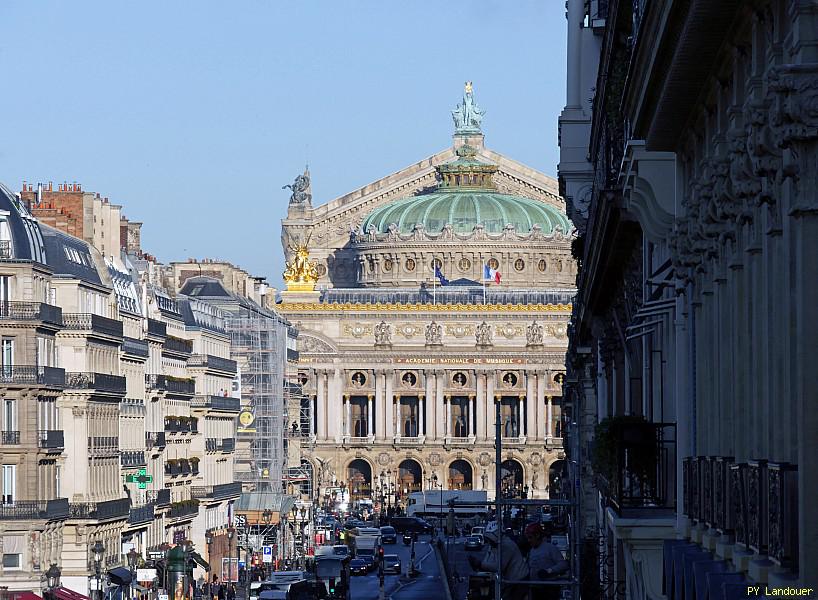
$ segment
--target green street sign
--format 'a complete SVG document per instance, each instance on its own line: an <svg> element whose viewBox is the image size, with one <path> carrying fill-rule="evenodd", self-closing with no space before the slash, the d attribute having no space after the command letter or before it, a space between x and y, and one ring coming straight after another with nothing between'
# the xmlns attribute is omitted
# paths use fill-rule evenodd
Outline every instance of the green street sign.
<svg viewBox="0 0 818 600"><path fill-rule="evenodd" d="M146 473L146 468L140 468L136 475L130 474L126 475L126 482L131 483L137 483L138 489L146 489L148 483L153 482L153 477Z"/></svg>

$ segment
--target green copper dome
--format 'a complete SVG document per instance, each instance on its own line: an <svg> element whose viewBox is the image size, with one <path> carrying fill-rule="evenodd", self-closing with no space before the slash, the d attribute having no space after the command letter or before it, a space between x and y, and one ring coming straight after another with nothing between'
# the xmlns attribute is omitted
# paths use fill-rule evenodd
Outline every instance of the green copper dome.
<svg viewBox="0 0 818 600"><path fill-rule="evenodd" d="M400 233L410 233L417 224L422 224L428 233L439 233L449 223L457 234L470 234L477 225L482 225L487 233L500 233L508 225L513 225L518 233L527 233L537 224L546 236L559 226L564 234L570 230L570 224L566 216L555 207L528 198L501 193L496 190L492 181L492 177L498 166L481 162L476 156L476 149L465 144L456 151L458 158L436 168L440 183L436 192L397 200L375 209L362 223L362 232L367 233L373 226L377 232L386 233L392 224L396 225Z"/></svg>
<svg viewBox="0 0 818 600"><path fill-rule="evenodd" d="M447 224L451 224L454 231L463 234L471 233L476 225L481 224L488 233L500 233L509 224L513 225L519 233L528 233L536 223L540 226L544 234L550 234L558 225L565 234L570 230L570 224L566 216L557 209L547 204L519 196L504 194L492 190L461 188L449 188L443 191L396 200L378 208L368 215L361 226L364 233L374 226L377 232L386 233L393 222L401 233L410 233L416 224L422 224L427 232L434 233L440 232Z"/></svg>

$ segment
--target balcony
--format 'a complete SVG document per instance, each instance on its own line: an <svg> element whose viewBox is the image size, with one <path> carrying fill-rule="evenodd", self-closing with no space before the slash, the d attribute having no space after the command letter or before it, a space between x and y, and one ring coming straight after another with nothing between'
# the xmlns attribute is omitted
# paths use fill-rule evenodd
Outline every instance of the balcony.
<svg viewBox="0 0 818 600"><path fill-rule="evenodd" d="M192 341L168 335L163 343L162 352L183 355L187 358L192 354L193 343Z"/></svg>
<svg viewBox="0 0 818 600"><path fill-rule="evenodd" d="M217 500L221 499L239 497L242 492L242 486L240 482L232 482L228 483L208 486L195 486L191 488L191 494L194 499L204 499L204 498Z"/></svg>
<svg viewBox="0 0 818 600"><path fill-rule="evenodd" d="M39 321L61 327L63 326L62 308L43 303L31 302L6 301L0 303L0 320L25 321Z"/></svg>
<svg viewBox="0 0 818 600"><path fill-rule="evenodd" d="M159 432L146 432L146 447L148 450L165 448L166 444L166 436L164 431Z"/></svg>
<svg viewBox="0 0 818 600"><path fill-rule="evenodd" d="M604 501L623 517L634 516L641 511L664 512L672 511L674 506L675 478L675 424L653 423L631 417L613 417L597 425L594 442L592 465L597 477L597 485Z"/></svg>
<svg viewBox="0 0 818 600"><path fill-rule="evenodd" d="M3 445L20 445L20 431L2 431L0 434L0 442Z"/></svg>
<svg viewBox="0 0 818 600"><path fill-rule="evenodd" d="M38 447L42 449L51 450L62 450L64 447L64 430L38 430Z"/></svg>
<svg viewBox="0 0 818 600"><path fill-rule="evenodd" d="M205 408L213 411L228 412L238 414L240 411L240 398L227 397L215 395L216 396L196 396L191 401L191 408Z"/></svg>
<svg viewBox="0 0 818 600"><path fill-rule="evenodd" d="M71 503L69 507L70 518L74 519L107 520L117 519L127 517L130 511L130 498L121 498L114 500L98 502Z"/></svg>
<svg viewBox="0 0 818 600"><path fill-rule="evenodd" d="M130 508L128 519L129 525L135 525L153 522L155 515L155 504L149 503L143 506Z"/></svg>
<svg viewBox="0 0 818 600"><path fill-rule="evenodd" d="M57 498L57 499L45 501L21 501L5 504L0 504L0 520L20 520L24 521L39 520L58 520L67 518L69 515L69 504L67 498Z"/></svg>
<svg viewBox="0 0 818 600"><path fill-rule="evenodd" d="M176 433L198 433L198 420L194 417L178 416L180 417L170 416L165 418L165 422L164 426L165 432Z"/></svg>
<svg viewBox="0 0 818 600"><path fill-rule="evenodd" d="M147 331L149 335L166 338L167 334L167 326L164 322L149 318Z"/></svg>
<svg viewBox="0 0 818 600"><path fill-rule="evenodd" d="M83 372L70 372L66 374L66 389L88 390L119 395L124 395L126 391L126 377L101 373Z"/></svg>
<svg viewBox="0 0 818 600"><path fill-rule="evenodd" d="M175 377L163 375L146 374L146 386L150 389L161 391L171 394L190 396L195 395L195 383L193 379Z"/></svg>
<svg viewBox="0 0 818 600"><path fill-rule="evenodd" d="M198 500L193 499L179 502L171 503L169 512L167 516L170 518L182 518L195 516L198 512Z"/></svg>
<svg viewBox="0 0 818 600"><path fill-rule="evenodd" d="M395 436L394 440L394 444L399 446L410 447L420 446L424 444L425 440L425 435L421 435L412 437L399 436Z"/></svg>
<svg viewBox="0 0 818 600"><path fill-rule="evenodd" d="M102 455L119 454L118 437L110 436L89 436L87 439L87 446L88 450L91 455Z"/></svg>
<svg viewBox="0 0 818 600"><path fill-rule="evenodd" d="M72 330L88 331L93 333L120 338L123 338L123 325L121 321L116 320L90 313L64 313L63 318L65 329Z"/></svg>
<svg viewBox="0 0 818 600"><path fill-rule="evenodd" d="M0 384L5 385L15 385L38 386L58 388L64 388L66 383L66 374L64 370L59 368L43 366L11 365L5 365L0 368Z"/></svg>
<svg viewBox="0 0 818 600"><path fill-rule="evenodd" d="M219 449L223 452L227 453L235 451L235 438L225 438L221 440L221 444Z"/></svg>
<svg viewBox="0 0 818 600"><path fill-rule="evenodd" d="M125 450L120 453L120 460L122 468L133 468L146 466L146 459L144 451Z"/></svg>
<svg viewBox="0 0 818 600"><path fill-rule="evenodd" d="M373 444L376 436L372 436L344 436L343 441L344 445L353 446L365 446ZM300 437L300 433L299 433L297 437Z"/></svg>
<svg viewBox="0 0 818 600"><path fill-rule="evenodd" d="M452 436L448 436L444 438L444 445L450 447L469 447L475 445L475 436L462 436L458 437Z"/></svg>
<svg viewBox="0 0 818 600"><path fill-rule="evenodd" d="M165 506L170 504L170 489L167 488L163 488L158 490L149 490L146 495L149 502L153 503L157 506Z"/></svg>
<svg viewBox="0 0 818 600"><path fill-rule="evenodd" d="M197 354L192 356L188 362L188 366L193 367L204 367L211 370L235 375L237 371L237 362L233 360L215 356Z"/></svg>
<svg viewBox="0 0 818 600"><path fill-rule="evenodd" d="M123 338L122 350L127 354L143 358L147 358L149 353L148 346L148 342L145 340L128 337Z"/></svg>

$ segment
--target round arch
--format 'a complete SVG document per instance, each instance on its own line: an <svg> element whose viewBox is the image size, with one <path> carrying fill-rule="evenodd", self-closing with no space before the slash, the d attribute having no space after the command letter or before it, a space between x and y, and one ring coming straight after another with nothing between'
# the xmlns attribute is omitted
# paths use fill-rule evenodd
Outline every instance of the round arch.
<svg viewBox="0 0 818 600"><path fill-rule="evenodd" d="M564 459L559 459L552 462L547 469L547 481L549 497L552 498L560 498L563 492L563 483L566 479L566 463Z"/></svg>
<svg viewBox="0 0 818 600"><path fill-rule="evenodd" d="M509 498L522 498L525 478L523 465L517 459L506 459L501 464L501 491L502 497Z"/></svg>
<svg viewBox="0 0 818 600"><path fill-rule="evenodd" d="M467 460L459 459L450 463L448 470L448 490L469 490L473 489L473 467Z"/></svg>
<svg viewBox="0 0 818 600"><path fill-rule="evenodd" d="M423 472L421 464L416 459L407 458L400 462L398 466L397 480L397 484L400 496L404 496L414 492L422 491L423 479Z"/></svg>
<svg viewBox="0 0 818 600"><path fill-rule="evenodd" d="M355 459L348 464L347 471L347 487L350 493L350 497L353 501L371 496L372 482L372 467L365 459Z"/></svg>

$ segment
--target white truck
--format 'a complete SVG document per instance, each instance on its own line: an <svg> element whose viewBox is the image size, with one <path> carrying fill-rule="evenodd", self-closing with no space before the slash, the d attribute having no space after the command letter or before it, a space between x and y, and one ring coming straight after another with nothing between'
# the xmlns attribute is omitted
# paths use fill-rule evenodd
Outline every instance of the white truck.
<svg viewBox="0 0 818 600"><path fill-rule="evenodd" d="M484 516L488 513L487 492L483 490L430 490L432 491L410 493L406 514L410 517L446 517L452 507L457 518Z"/></svg>
<svg viewBox="0 0 818 600"><path fill-rule="evenodd" d="M381 544L380 539L380 535L366 534L359 534L351 538L352 544L352 550L353 554L356 558L366 556L372 556L375 560L377 557L379 548Z"/></svg>

